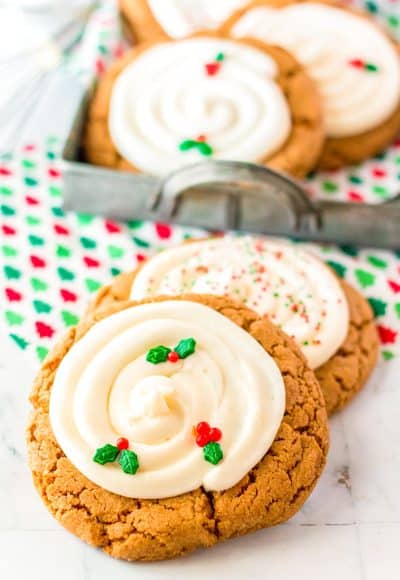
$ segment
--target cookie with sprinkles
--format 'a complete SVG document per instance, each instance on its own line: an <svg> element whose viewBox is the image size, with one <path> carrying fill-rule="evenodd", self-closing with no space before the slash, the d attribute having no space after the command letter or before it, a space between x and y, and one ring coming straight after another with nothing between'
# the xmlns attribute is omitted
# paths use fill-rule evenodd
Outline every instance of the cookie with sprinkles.
<svg viewBox="0 0 400 580"><path fill-rule="evenodd" d="M130 298L139 299L159 295L172 295L187 293L221 295L233 298L259 314L268 318L296 341L320 382L330 414L342 408L362 388L375 365L378 357L379 342L371 308L367 301L344 281L339 281L333 271L310 253L289 242L248 236L240 237L227 237L195 241L165 250L151 259L132 275L125 274L110 287L101 290L91 308L95 310L105 304Z"/></svg>
<svg viewBox="0 0 400 580"><path fill-rule="evenodd" d="M65 337L44 362L30 397L34 408L28 432L29 459L36 487L51 513L71 532L114 557L130 560L158 560L183 555L195 549L286 521L302 507L324 468L328 445L327 414L318 382L295 343L269 321L240 304L223 297L188 295L109 305L84 320Z"/></svg>
<svg viewBox="0 0 400 580"><path fill-rule="evenodd" d="M398 44L376 23L363 11L350 8L334 0L256 0L237 11L223 26L223 30L238 38L254 38L283 47L296 57L317 84L322 96L327 138L320 161L321 168L330 169L360 162L379 153L394 140L400 129L400 54Z"/></svg>
<svg viewBox="0 0 400 580"><path fill-rule="evenodd" d="M100 81L89 110L83 141L86 159L93 164L162 176L185 165L208 159L256 162L298 176L304 176L314 167L320 154L324 138L320 97L313 82L295 60L282 49L268 46L254 40L244 41L209 33L203 33L194 37L177 40L163 39L139 45L114 65Z"/></svg>

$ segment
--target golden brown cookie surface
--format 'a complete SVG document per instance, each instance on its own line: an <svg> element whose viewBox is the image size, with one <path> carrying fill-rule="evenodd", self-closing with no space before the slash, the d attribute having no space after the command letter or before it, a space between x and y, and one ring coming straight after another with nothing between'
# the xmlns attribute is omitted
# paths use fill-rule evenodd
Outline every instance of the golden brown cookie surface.
<svg viewBox="0 0 400 580"><path fill-rule="evenodd" d="M166 33L154 17L152 12L146 0L119 0L119 6L121 14L127 26L128 31L136 42L151 41L160 37L167 37Z"/></svg>
<svg viewBox="0 0 400 580"><path fill-rule="evenodd" d="M122 17L127 26L128 32L137 42L153 40L159 37L180 38L193 34L200 29L205 30L214 30L238 8L246 4L246 0L217 0L218 9L210 3L203 0L189 0L189 2L180 0L119 0L119 6Z"/></svg>
<svg viewBox="0 0 400 580"><path fill-rule="evenodd" d="M312 81L297 62L282 49L267 46L257 40L233 41L229 37L208 32L195 35L200 39L208 38L226 40L249 47L256 48L276 62L279 70L276 83L282 91L290 111L291 121L291 129L284 143L273 153L257 160L260 163L281 171L300 177L305 176L315 165L320 155L324 139L321 99ZM150 49L164 42L185 42L160 39L144 43L133 49L113 66L101 80L88 111L88 117L83 139L84 156L90 163L116 169L139 172L138 168L122 156L113 142L109 127L109 122L113 89L120 74L132 63Z"/></svg>
<svg viewBox="0 0 400 580"><path fill-rule="evenodd" d="M318 164L321 169L337 169L345 165L356 164L379 153L392 142L400 130L400 96L397 106L382 122L367 130L344 136L336 137L327 137ZM373 22L368 13L359 9L351 8L336 0L254 0L242 8L236 11L222 26L222 32L230 33L245 14L253 9L262 7L271 8L284 8L291 5L300 4L320 4L346 11L358 17ZM394 40L390 40L398 54L400 63L400 48L398 44L395 45ZM382 34L387 37L387 32L382 28ZM378 30L379 24L374 22ZM313 77L311 69L308 73ZM333 88L328 88L330 93Z"/></svg>
<svg viewBox="0 0 400 580"><path fill-rule="evenodd" d="M331 414L343 408L362 388L376 365L379 351L379 340L371 307L364 297L346 282L341 282L349 306L350 316L349 330L346 339L336 354L328 361L315 371L323 392L328 412Z"/></svg>
<svg viewBox="0 0 400 580"><path fill-rule="evenodd" d="M92 545L100 547L112 556L129 560L156 560L183 555L197 548L211 546L220 541L285 521L297 512L313 488L324 466L328 443L326 410L317 380L293 342L266 320L259 319L253 312L224 298L192 295L175 299L192 300L211 307L239 325L248 332L273 356L283 376L286 390L286 411L279 431L271 448L261 461L234 487L223 492L206 492L201 488L174 498L159 500L135 500L115 495L93 484L78 471L65 456L53 436L48 415L50 392L58 366L68 351L95 323L111 314L133 306L132 302L114 303L86 318L62 340L46 360L35 382L31 399L34 408L27 434L30 464L35 484L45 504L58 521L70 531Z"/></svg>
<svg viewBox="0 0 400 580"><path fill-rule="evenodd" d="M370 306L363 296L346 282L342 280L341 284L349 306L350 319L349 330L345 341L337 353L328 361L315 371L325 398L328 414L330 415L343 408L362 388L376 365L379 351L379 341L372 311ZM112 285L101 288L93 301L89 304L88 313L92 313L98 309L129 299L132 283L135 276L135 272L121 274L114 279Z"/></svg>

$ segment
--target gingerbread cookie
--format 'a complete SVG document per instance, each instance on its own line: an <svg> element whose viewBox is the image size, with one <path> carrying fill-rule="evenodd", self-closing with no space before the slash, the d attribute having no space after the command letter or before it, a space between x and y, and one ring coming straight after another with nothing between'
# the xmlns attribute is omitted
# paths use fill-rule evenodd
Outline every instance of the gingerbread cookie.
<svg viewBox="0 0 400 580"><path fill-rule="evenodd" d="M382 29L368 18L364 12L352 10L332 0L257 0L236 13L224 26L224 30L238 38L254 38L283 47L293 54L305 68L319 88L323 101L327 138L320 161L320 168L334 169L346 164L357 163L382 151L394 138L400 129L400 57L398 48Z"/></svg>
<svg viewBox="0 0 400 580"><path fill-rule="evenodd" d="M248 0L186 0L182 2L182 0L119 0L120 10L129 30L135 39L140 42L154 39L161 36L166 36L173 39L183 38L199 31L216 29L238 9L246 4Z"/></svg>
<svg viewBox="0 0 400 580"><path fill-rule="evenodd" d="M329 414L341 409L362 388L377 362L379 343L371 309L367 301L344 281L339 282L333 272L318 259L296 246L280 241L263 239L249 236L237 238L229 237L203 240L168 249L152 258L134 274L126 274L115 280L112 286L103 288L90 308L94 310L110 303L130 298L137 299L158 295L172 295L189 292L223 295L236 299L263 316L267 316L298 343L320 382Z"/></svg>
<svg viewBox="0 0 400 580"><path fill-rule="evenodd" d="M321 150L324 139L320 98L312 82L293 58L281 49L266 46L257 41L240 41L208 34L177 41L166 40L140 45L112 67L100 82L88 113L88 120L84 137L84 151L88 162L109 167L153 174L164 175L184 165L207 159L223 159L256 162L299 176L305 175L315 164Z"/></svg>
<svg viewBox="0 0 400 580"><path fill-rule="evenodd" d="M220 541L287 520L299 510L316 483L324 465L328 446L327 417L323 399L317 380L293 341L269 322L243 306L220 296L186 296L110 305L74 327L47 359L35 382L31 400L34 408L28 432L29 459L36 487L49 510L69 531L113 556L129 560L157 560L186 554L196 548L211 546Z"/></svg>

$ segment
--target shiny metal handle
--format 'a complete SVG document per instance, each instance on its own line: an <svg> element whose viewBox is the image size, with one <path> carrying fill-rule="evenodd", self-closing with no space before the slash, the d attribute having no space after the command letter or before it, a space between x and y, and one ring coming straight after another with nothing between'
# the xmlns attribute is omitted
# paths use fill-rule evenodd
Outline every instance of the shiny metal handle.
<svg viewBox="0 0 400 580"><path fill-rule="evenodd" d="M374 205L324 201L311 201L300 184L289 178L265 167L241 162L209 161L185 167L169 175L162 181L150 176L124 173L90 167L79 163L66 163L65 183L66 187L65 207L85 212L98 213L123 220L134 219L150 219L215 230L237 230L253 233L289 236L301 239L400 249L400 199L396 198L384 204Z"/></svg>
<svg viewBox="0 0 400 580"><path fill-rule="evenodd" d="M183 205L195 194L203 195L212 207L216 200L216 196L222 194L226 199L226 213L223 229L242 229L246 218L246 209L244 205L249 206L250 198L260 211L260 220L265 209L271 214L272 205L281 206L285 214L285 220L291 223L293 228L298 231L316 229L319 223L319 211L311 202L302 188L294 181L281 174L263 166L241 162L219 161L209 161L185 167L171 174L162 182L159 194L154 201L151 209L159 213L164 220L173 220L178 218Z"/></svg>

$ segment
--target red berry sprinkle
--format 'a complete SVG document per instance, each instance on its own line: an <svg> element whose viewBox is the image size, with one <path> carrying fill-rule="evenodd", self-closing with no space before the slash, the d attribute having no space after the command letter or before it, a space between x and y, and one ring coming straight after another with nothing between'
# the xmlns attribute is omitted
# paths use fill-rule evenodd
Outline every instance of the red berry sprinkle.
<svg viewBox="0 0 400 580"><path fill-rule="evenodd" d="M350 65L356 68L363 68L364 66L364 61L360 59L353 59L349 61L349 63Z"/></svg>
<svg viewBox="0 0 400 580"><path fill-rule="evenodd" d="M196 427L196 430L197 434L201 435L204 434L208 434L210 430L210 426L207 422L203 421L201 423L200 421Z"/></svg>
<svg viewBox="0 0 400 580"><path fill-rule="evenodd" d="M120 451L125 450L129 448L129 442L127 438L122 437L117 440L117 444L116 445Z"/></svg>
<svg viewBox="0 0 400 580"><path fill-rule="evenodd" d="M198 434L196 438L196 443L199 447L203 447L209 443L210 441L208 434Z"/></svg>
<svg viewBox="0 0 400 580"><path fill-rule="evenodd" d="M210 427L209 423L204 421L198 423L194 430L195 439L198 446L203 447L211 442L216 442L220 441L222 437L222 433L220 429L215 427Z"/></svg>
<svg viewBox="0 0 400 580"><path fill-rule="evenodd" d="M167 357L169 362L176 363L179 359L179 354L175 351L170 351Z"/></svg>
<svg viewBox="0 0 400 580"><path fill-rule="evenodd" d="M206 142L207 140L206 136L203 134L202 134L197 137L196 141L201 142Z"/></svg>
<svg viewBox="0 0 400 580"><path fill-rule="evenodd" d="M208 76L215 76L219 71L221 67L221 64L218 62L213 62L205 64L205 69Z"/></svg>
<svg viewBox="0 0 400 580"><path fill-rule="evenodd" d="M213 428L211 428L209 432L209 441L216 442L220 441L220 440L222 437L222 433L220 429L215 427Z"/></svg>

